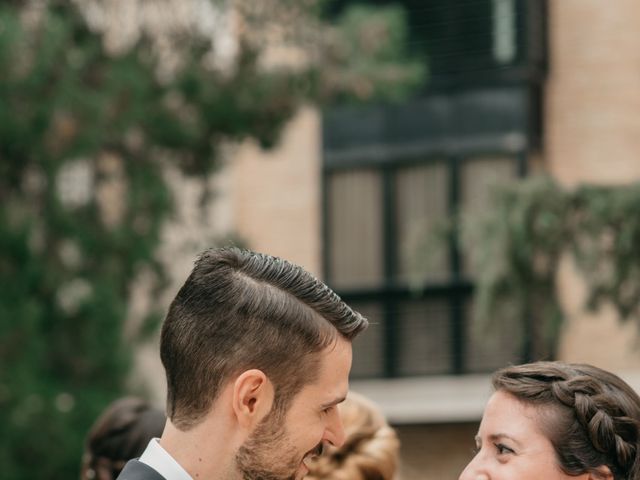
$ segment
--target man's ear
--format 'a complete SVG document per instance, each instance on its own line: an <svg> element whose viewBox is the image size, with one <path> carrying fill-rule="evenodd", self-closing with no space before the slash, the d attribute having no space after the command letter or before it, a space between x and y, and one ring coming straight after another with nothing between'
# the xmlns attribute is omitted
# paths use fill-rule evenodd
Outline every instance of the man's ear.
<svg viewBox="0 0 640 480"><path fill-rule="evenodd" d="M233 397L232 404L235 415L239 424L244 427L251 429L261 421L270 411L273 404L274 396L274 389L272 383L263 371L256 369L252 369L244 372L236 378L233 388Z"/></svg>
<svg viewBox="0 0 640 480"><path fill-rule="evenodd" d="M596 468L596 472L588 474L588 480L614 480L614 476L608 466L602 465Z"/></svg>

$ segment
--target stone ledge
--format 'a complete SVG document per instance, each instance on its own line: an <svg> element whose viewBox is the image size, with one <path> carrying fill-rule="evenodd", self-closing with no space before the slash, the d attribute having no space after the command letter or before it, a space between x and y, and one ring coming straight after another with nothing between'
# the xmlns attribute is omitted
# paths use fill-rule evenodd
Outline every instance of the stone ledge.
<svg viewBox="0 0 640 480"><path fill-rule="evenodd" d="M355 380L351 382L351 389L368 397L380 407L390 423L395 425L410 424L459 423L480 422L486 402L491 395L490 374L479 375L443 376L371 380ZM615 372L622 378L629 383L631 387L640 393L640 370L627 370Z"/></svg>
<svg viewBox="0 0 640 480"><path fill-rule="evenodd" d="M478 422L482 415L485 403L491 394L490 375L478 375L420 377L396 379L364 380L355 380L351 382L351 389L368 397L380 406L390 423L395 424L414 424L435 423Z"/></svg>

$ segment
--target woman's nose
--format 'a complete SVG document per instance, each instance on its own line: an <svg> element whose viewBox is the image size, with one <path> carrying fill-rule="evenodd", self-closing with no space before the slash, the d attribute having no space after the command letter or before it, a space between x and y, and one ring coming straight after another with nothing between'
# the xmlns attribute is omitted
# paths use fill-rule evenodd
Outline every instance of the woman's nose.
<svg viewBox="0 0 640 480"><path fill-rule="evenodd" d="M489 475L485 472L481 471L477 454L465 468L460 475L458 480L491 480Z"/></svg>
<svg viewBox="0 0 640 480"><path fill-rule="evenodd" d="M459 480L490 480L490 477L485 473L476 473L472 471L467 467L461 474L459 478Z"/></svg>

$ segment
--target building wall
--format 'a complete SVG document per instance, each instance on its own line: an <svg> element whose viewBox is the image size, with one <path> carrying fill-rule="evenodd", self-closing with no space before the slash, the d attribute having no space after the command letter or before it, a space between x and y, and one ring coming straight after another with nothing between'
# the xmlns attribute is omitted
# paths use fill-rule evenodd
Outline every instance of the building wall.
<svg viewBox="0 0 640 480"><path fill-rule="evenodd" d="M545 129L545 154L550 172L565 185L572 186L582 182L606 184L618 184L640 179L640 114L640 50L638 46L640 39L640 3L634 0L621 0L615 3L615 8L604 8L600 0L550 0L549 4L550 64L547 86Z"/></svg>
<svg viewBox="0 0 640 480"><path fill-rule="evenodd" d="M478 423L460 423L456 424L408 425L396 427L401 444L401 455L400 476L401 480L452 480L457 478L472 456L472 451L474 447L474 438L477 433Z"/></svg>
<svg viewBox="0 0 640 480"><path fill-rule="evenodd" d="M280 144L275 149L266 151L251 142L245 142L227 165L231 179L231 207L233 211L233 229L252 249L288 259L317 275L321 274L321 145L320 116L317 110L303 107L284 130Z"/></svg>
<svg viewBox="0 0 640 480"><path fill-rule="evenodd" d="M640 56L639 41L640 3L633 0L621 0L612 8L603 8L599 0L564 0L549 2L550 63L546 100L544 160L546 168L558 181L569 188L581 183L616 185L640 180ZM590 362L617 371L640 367L640 352L637 346L635 326L630 323L621 327L612 308L604 308L595 314L587 314L582 307L586 290L570 259L565 257L559 277L560 295L567 319L560 344L559 357L565 360Z"/></svg>

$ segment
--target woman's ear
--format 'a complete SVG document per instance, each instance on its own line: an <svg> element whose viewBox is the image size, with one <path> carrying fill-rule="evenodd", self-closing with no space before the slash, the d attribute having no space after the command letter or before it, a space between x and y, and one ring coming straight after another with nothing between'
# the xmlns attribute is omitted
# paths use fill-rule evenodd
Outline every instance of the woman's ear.
<svg viewBox="0 0 640 480"><path fill-rule="evenodd" d="M233 395L232 404L233 410L239 424L243 427L251 429L256 425L270 412L274 399L274 389L272 383L263 371L256 369L252 369L244 372L236 378L233 387Z"/></svg>

